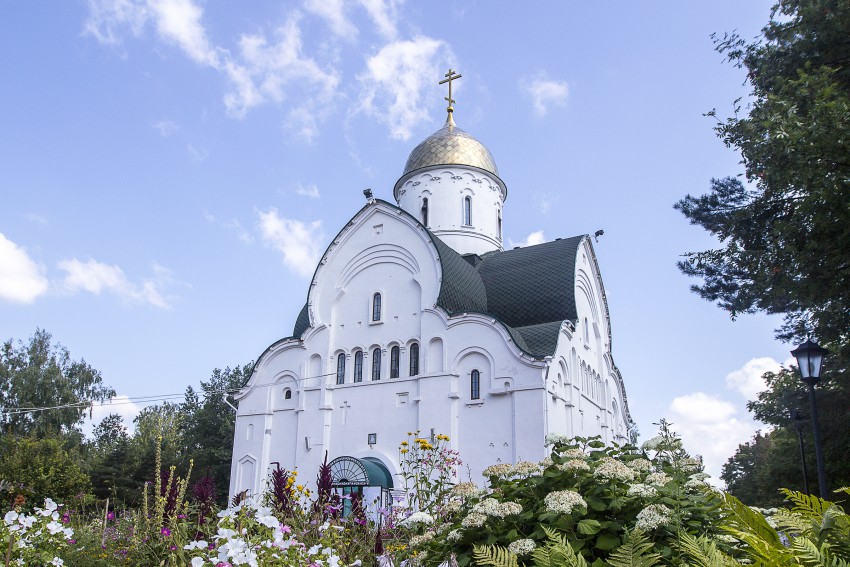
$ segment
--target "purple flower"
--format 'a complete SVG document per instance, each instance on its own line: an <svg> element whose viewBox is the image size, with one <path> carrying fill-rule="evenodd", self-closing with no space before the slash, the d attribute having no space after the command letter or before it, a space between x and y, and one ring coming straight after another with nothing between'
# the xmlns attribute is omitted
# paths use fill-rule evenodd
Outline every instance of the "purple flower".
<svg viewBox="0 0 850 567"><path fill-rule="evenodd" d="M107 515L107 520L112 521L115 519L115 515L114 512L109 512Z"/></svg>
<svg viewBox="0 0 850 567"><path fill-rule="evenodd" d="M172 551L175 551L177 549L176 545L172 545L168 548Z"/></svg>
<svg viewBox="0 0 850 567"><path fill-rule="evenodd" d="M171 530L167 527L162 527L161 530L161 535L163 535L167 537L171 535Z"/></svg>

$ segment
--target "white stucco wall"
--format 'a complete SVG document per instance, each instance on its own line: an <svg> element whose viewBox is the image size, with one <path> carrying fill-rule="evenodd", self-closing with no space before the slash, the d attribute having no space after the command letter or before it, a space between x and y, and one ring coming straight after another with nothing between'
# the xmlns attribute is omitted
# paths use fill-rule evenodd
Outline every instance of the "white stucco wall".
<svg viewBox="0 0 850 567"><path fill-rule="evenodd" d="M481 471L490 464L542 459L547 454L542 442L549 432L588 436L600 434L610 443L627 424L612 412L612 401L624 408L616 370L610 363L607 308L589 238L577 258L576 298L580 315L576 330L564 323L555 355L545 360L534 360L516 347L502 325L484 314L461 314L450 318L436 304L442 276L435 247L421 226L393 207L378 202L360 212L330 246L311 283L308 300L311 326L302 338L277 342L262 355L248 385L237 395L238 405L230 495L243 490L260 491L272 462L300 472L299 481L312 482L327 450L329 461L342 455L376 457L395 475L398 471L398 447L410 431L445 433L461 456L460 479L482 482ZM420 346L419 376L409 376L409 348L415 342ZM390 378L390 354L394 345L400 348L400 377ZM358 350L364 351L363 382L354 384L354 359ZM474 369L481 373L480 399L471 400L470 375ZM373 294L382 294L382 320L370 321ZM373 350L381 350L381 381L371 380ZM335 383L338 355L346 356L344 384ZM377 433L377 444L368 445L367 435ZM588 319L589 336L583 336L583 317Z"/></svg>

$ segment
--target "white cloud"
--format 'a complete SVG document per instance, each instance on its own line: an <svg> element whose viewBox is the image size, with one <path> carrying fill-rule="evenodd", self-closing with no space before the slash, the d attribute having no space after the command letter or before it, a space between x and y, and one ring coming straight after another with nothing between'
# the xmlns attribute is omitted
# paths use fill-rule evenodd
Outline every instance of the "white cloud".
<svg viewBox="0 0 850 567"><path fill-rule="evenodd" d="M165 119L153 123L152 127L159 131L159 132L162 137L168 137L177 130L180 129L178 125L172 121Z"/></svg>
<svg viewBox="0 0 850 567"><path fill-rule="evenodd" d="M535 115L540 118L544 117L551 106L564 106L567 101L569 90L568 83L551 80L542 71L533 77L525 78L520 81L520 89L524 92L531 98Z"/></svg>
<svg viewBox="0 0 850 567"><path fill-rule="evenodd" d="M386 38L391 40L395 38L397 34L396 22L397 16L397 9L401 2L396 0L360 0L361 5L364 7L373 23L381 34Z"/></svg>
<svg viewBox="0 0 850 567"><path fill-rule="evenodd" d="M333 102L339 81L339 74L334 68L324 69L313 59L305 55L303 51L298 13L294 13L277 29L275 41L269 41L263 33L246 34L239 37L238 56L234 56L230 51L213 44L203 24L203 10L194 0L89 0L89 16L83 30L104 44L116 45L121 43L121 34L127 30L135 36L140 36L147 25L152 25L160 39L179 48L183 54L196 63L215 70L227 78L229 85L224 95L224 105L231 115L242 118L249 109L266 102L282 102L289 90L296 90L303 102L295 105L288 119L289 125L309 141L316 133L316 117L323 117L327 107Z"/></svg>
<svg viewBox="0 0 850 567"><path fill-rule="evenodd" d="M358 34L357 28L348 19L346 15L346 4L345 0L305 0L304 5L305 9L325 20L334 34L347 40L352 41L356 39Z"/></svg>
<svg viewBox="0 0 850 567"><path fill-rule="evenodd" d="M552 207L558 200L558 196L546 193L536 194L534 197L542 214L548 214Z"/></svg>
<svg viewBox="0 0 850 567"><path fill-rule="evenodd" d="M111 294L127 302L147 304L159 308L170 308L169 304L163 293L165 287L174 281L168 268L153 264L154 276L137 283L130 282L126 275L119 266L102 263L90 259L84 263L74 257L73 259L60 261L58 267L67 273L62 283L64 290L69 293L74 294L83 291L98 295L105 293Z"/></svg>
<svg viewBox="0 0 850 567"><path fill-rule="evenodd" d="M320 244L324 237L320 220L308 223L281 217L276 209L272 208L265 212L258 212L258 224L262 238L265 243L283 254L284 264L292 270L303 276L311 276L318 262L320 253Z"/></svg>
<svg viewBox="0 0 850 567"><path fill-rule="evenodd" d="M187 145L187 151L192 162L195 163L200 163L206 160L209 155L209 151L205 149L201 149L197 148L191 143Z"/></svg>
<svg viewBox="0 0 850 567"><path fill-rule="evenodd" d="M686 449L693 454L702 455L707 473L712 476L715 484L721 484L719 478L723 465L735 452L739 444L748 441L758 428L752 420L739 418L739 409L733 404L718 397L701 392L675 397L669 406L668 415L673 429L680 434Z"/></svg>
<svg viewBox="0 0 850 567"><path fill-rule="evenodd" d="M241 225L240 221L234 218L227 221L221 221L211 213L205 211L204 214L205 219L212 224L217 225L234 232L240 241L246 244L252 243L254 239L252 235Z"/></svg>
<svg viewBox="0 0 850 567"><path fill-rule="evenodd" d="M38 297L46 292L48 288L48 282L44 275L44 268L30 258L25 249L20 247L0 233L0 299L18 303L30 304Z"/></svg>
<svg viewBox="0 0 850 567"><path fill-rule="evenodd" d="M530 233L523 241L515 242L509 238L509 248L530 246L544 243L545 239L544 232L541 230Z"/></svg>
<svg viewBox="0 0 850 567"><path fill-rule="evenodd" d="M299 185L296 192L299 195L308 197L312 199L318 199L320 196L319 190L315 184L311 184L306 186Z"/></svg>
<svg viewBox="0 0 850 567"><path fill-rule="evenodd" d="M48 224L48 219L45 217L35 213L26 213L23 217L27 220L34 223L45 226Z"/></svg>
<svg viewBox="0 0 850 567"><path fill-rule="evenodd" d="M766 389L766 385L762 377L766 372L777 372L781 369L782 365L770 357L751 358L742 368L729 373L726 377L726 386L740 392L747 400L757 400L757 394Z"/></svg>
<svg viewBox="0 0 850 567"><path fill-rule="evenodd" d="M386 45L375 55L367 60L367 70L358 76L362 85L359 108L389 126L393 138L407 140L416 126L430 120L426 106L422 100L436 79L441 76L441 69L447 67L454 57L447 43L441 40L420 36L410 40L393 42Z"/></svg>
<svg viewBox="0 0 850 567"><path fill-rule="evenodd" d="M131 401L129 397L125 395L118 395L105 402L96 402L92 405L91 416L90 420L87 413L82 428L84 433L87 437L91 437L93 432L94 427L110 414L119 414L123 419L123 424L127 427L128 431L132 432L133 421L144 407Z"/></svg>

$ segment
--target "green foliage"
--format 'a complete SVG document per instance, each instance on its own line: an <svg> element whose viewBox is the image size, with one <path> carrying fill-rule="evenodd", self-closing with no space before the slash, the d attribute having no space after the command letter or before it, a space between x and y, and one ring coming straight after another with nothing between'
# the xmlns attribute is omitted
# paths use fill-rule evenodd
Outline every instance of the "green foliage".
<svg viewBox="0 0 850 567"><path fill-rule="evenodd" d="M517 556L505 548L495 545L491 546L474 546L473 551L473 557L476 565L498 567L518 567Z"/></svg>
<svg viewBox="0 0 850 567"><path fill-rule="evenodd" d="M73 361L68 350L59 343L51 344L51 334L38 328L27 344L19 340L16 345L10 338L0 347L0 424L3 434L43 437L60 433L80 435L79 426L92 401L101 401L114 396L115 391L103 384L101 374L83 360ZM25 412L19 410L29 408L55 408L48 411Z"/></svg>
<svg viewBox="0 0 850 567"><path fill-rule="evenodd" d="M11 496L20 493L25 495L30 501L39 502L49 497L68 502L78 502L77 495L86 495L90 487L90 479L80 466L79 450L74 445L68 446L61 438L53 437L40 438L5 435L0 437L0 478L10 483Z"/></svg>
<svg viewBox="0 0 850 567"><path fill-rule="evenodd" d="M717 50L737 66L747 68L751 101L744 116L737 107L732 117L718 121L716 132L726 145L740 151L749 187L733 178L711 181L711 193L698 197L687 196L675 206L693 223L701 226L720 239L721 248L687 254L680 267L684 273L704 279L693 290L735 315L755 311L783 314L785 318L778 335L787 340L813 336L846 356L850 347L845 333L850 324L850 159L850 71L846 40L850 32L850 2L846 0L789 0L776 3L762 38L749 43L733 33L717 41Z"/></svg>
<svg viewBox="0 0 850 567"><path fill-rule="evenodd" d="M460 566L484 559L483 552L495 553L496 546L509 550L520 540L532 540L536 547L531 557L542 565L568 561L572 552L589 564L614 561L619 565L628 565L629 561L650 564L662 557L668 558L677 556L676 538L679 533L720 534L716 521L721 498L704 482L701 462L688 456L666 422L662 422L659 436L645 443L643 451L634 446L608 447L597 439L552 437L553 451L544 462L495 465L484 470L490 484L487 493L457 501L455 506L442 511L444 522L429 529L448 535L431 539L423 546L427 564L437 564L454 552Z"/></svg>
<svg viewBox="0 0 850 567"><path fill-rule="evenodd" d="M611 553L608 563L613 567L653 567L659 564L661 559L660 554L652 552L653 544L645 533L638 529L627 532L626 541ZM682 535L688 538L693 538L687 532L683 532Z"/></svg>
<svg viewBox="0 0 850 567"><path fill-rule="evenodd" d="M795 487L803 490L801 464L797 426L801 430L806 451L810 489L817 490L817 483L811 422L808 418L810 403L808 390L793 370L784 369L776 373L765 373L767 389L758 395L758 399L747 403L756 419L775 427L771 432L758 434L749 442L741 445L725 465L721 478L725 481L730 492L748 504L766 507L777 506L782 502L779 487ZM850 385L841 371L827 371L817 388L818 404L827 477L832 486L850 485L850 461L846 457L850 449L850 438L845 434L850 428L850 414L846 409L850 404ZM788 417L791 408L799 409L805 418L797 424ZM837 361L833 357L830 364Z"/></svg>

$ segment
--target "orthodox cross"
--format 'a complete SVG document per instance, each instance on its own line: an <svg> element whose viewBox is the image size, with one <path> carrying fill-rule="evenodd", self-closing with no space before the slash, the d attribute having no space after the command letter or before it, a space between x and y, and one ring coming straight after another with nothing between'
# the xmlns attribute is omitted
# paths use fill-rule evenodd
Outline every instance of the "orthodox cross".
<svg viewBox="0 0 850 567"><path fill-rule="evenodd" d="M452 98L452 81L461 78L462 75L457 73L450 68L448 72L443 76L447 77L439 82L440 85L448 83L448 97L445 97L449 104L448 109L446 110L452 111L453 109L452 104L455 102Z"/></svg>
<svg viewBox="0 0 850 567"><path fill-rule="evenodd" d="M344 401L342 406L341 404L340 409L342 409L342 424L346 426L347 420L347 410L351 407L348 403L347 401Z"/></svg>

